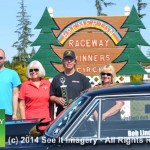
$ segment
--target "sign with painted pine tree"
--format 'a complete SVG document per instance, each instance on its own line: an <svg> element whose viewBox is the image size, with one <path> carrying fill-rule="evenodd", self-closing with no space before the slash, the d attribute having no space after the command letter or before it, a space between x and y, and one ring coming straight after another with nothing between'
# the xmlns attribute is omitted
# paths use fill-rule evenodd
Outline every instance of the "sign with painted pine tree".
<svg viewBox="0 0 150 150"><path fill-rule="evenodd" d="M40 33L36 40L32 43L32 46L40 46L40 47L37 52L29 61L30 62L34 60L36 60L40 61L45 69L46 73L46 76L52 77L59 73L59 71L55 68L54 67L51 62L56 63L62 63L61 59L53 50L51 46L51 45L60 46L60 44L57 39L53 32L53 30L58 30L59 28L53 19L49 14L47 8L46 8L39 22L35 28L36 29L41 29Z"/></svg>
<svg viewBox="0 0 150 150"><path fill-rule="evenodd" d="M30 62L33 60L39 60L45 68L46 72L46 76L53 77L64 70L62 63L63 54L65 50L71 49L71 50L75 51L76 55L77 62L76 69L79 72L84 74L88 76L98 75L100 69L102 65L112 63L116 70L119 75L133 75L138 74L142 75L147 73L141 65L140 62L146 62L150 63L150 61L142 52L139 46L149 46L149 44L145 41L140 32L140 29L146 29L142 22L139 18L136 10L134 5L129 16L110 16L80 17L57 17L51 18L48 12L48 9L46 8L40 20L35 29L41 29L40 33L36 40L32 44L32 46L40 46L37 52L30 60Z"/></svg>
<svg viewBox="0 0 150 150"><path fill-rule="evenodd" d="M145 27L142 22L138 16L137 12L134 6L133 6L130 14L127 18L123 24L121 28L128 28L127 32L126 33L122 39L117 45L120 46L126 45L125 49L123 51L113 62L114 63L126 62L126 63L117 73L120 75L124 75L141 74L148 74L140 64L142 62L150 62L150 58L149 60L142 52L139 46L149 46L149 45L143 38L140 32L140 29L145 29Z"/></svg>

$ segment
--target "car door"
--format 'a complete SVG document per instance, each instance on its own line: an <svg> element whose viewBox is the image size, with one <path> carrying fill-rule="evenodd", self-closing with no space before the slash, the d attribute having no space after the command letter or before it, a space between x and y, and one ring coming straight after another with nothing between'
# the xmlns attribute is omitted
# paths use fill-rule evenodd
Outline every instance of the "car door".
<svg viewBox="0 0 150 150"><path fill-rule="evenodd" d="M87 106L78 117L74 122L68 129L64 135L63 134L62 138L65 139L67 143L78 143L82 145L87 144L92 144L92 143L97 141L98 137L100 132L98 131L99 129L99 122L98 118L95 118L94 113L95 112L99 112L99 98L97 98L92 100L91 100L89 104Z"/></svg>
<svg viewBox="0 0 150 150"><path fill-rule="evenodd" d="M110 116L110 118L112 117L112 119L101 121L100 128L100 139L101 139L106 143L111 143L115 142L126 143L128 138L129 139L132 140L133 143L140 142L144 142L145 139L149 139L150 137L150 96L136 95L130 95L126 96L119 96L108 98L103 98L101 102L101 110L103 110L104 103L108 103L107 104L112 102L119 101L119 100L124 102L124 104L118 113L120 114L120 119L118 119L112 116ZM126 104L128 104L128 107L125 107Z"/></svg>
<svg viewBox="0 0 150 150"><path fill-rule="evenodd" d="M126 143L128 138L129 139L133 139L134 138L133 142L140 142L137 140L142 139L142 143L144 138L146 139L150 138L150 96L146 96L142 95L138 94L140 95L125 95L119 96L121 95L110 96L100 97L98 96L94 98L80 115L78 119L77 119L63 136L63 138L69 141L73 140L71 141L78 142L75 140L81 140L81 139L87 142L94 142L99 143L98 141L105 143L117 143L115 142ZM110 104L112 104L108 106L114 105L116 101L122 101L123 103L122 108L117 112L117 117L111 116L107 119L106 120L102 120L102 115L109 107L106 105ZM119 114L120 116L119 118L118 116Z"/></svg>

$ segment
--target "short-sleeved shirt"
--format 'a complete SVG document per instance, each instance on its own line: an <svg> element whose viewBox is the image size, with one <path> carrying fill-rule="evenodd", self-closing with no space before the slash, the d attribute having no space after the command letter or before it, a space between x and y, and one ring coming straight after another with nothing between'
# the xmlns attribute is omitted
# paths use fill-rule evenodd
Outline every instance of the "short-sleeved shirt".
<svg viewBox="0 0 150 150"><path fill-rule="evenodd" d="M102 114L106 112L114 106L116 105L116 101L108 100L104 101L103 100L101 110ZM121 118L120 111L118 111L118 112L114 114L111 116L110 116L104 120L109 121L120 120Z"/></svg>
<svg viewBox="0 0 150 150"><path fill-rule="evenodd" d="M10 115L14 114L13 113L13 102L12 104L13 96L13 89L21 84L21 82L19 76L17 72L11 69L5 68L4 69L0 71L0 109L5 109L5 114Z"/></svg>
<svg viewBox="0 0 150 150"><path fill-rule="evenodd" d="M26 81L23 83L22 84L20 89L19 98L20 99L25 101L25 115L26 119L31 118L46 118L46 120L50 120L49 102L50 95L49 94L50 86L50 82L47 80L43 80L42 78L39 88L35 86L31 80Z"/></svg>
<svg viewBox="0 0 150 150"><path fill-rule="evenodd" d="M60 85L61 87L63 84L61 79L64 78L65 78L64 86L65 85L67 85L67 89L68 99L72 99L73 100L80 95L80 93L88 88L92 87L91 86L89 82L89 79L87 77L80 73L76 71L75 72L75 73L69 76L66 76L64 72L60 73L61 74L56 75L52 81L51 85L50 94L52 96L62 97ZM63 109L63 107L62 106L57 104L58 108L57 109L57 116Z"/></svg>

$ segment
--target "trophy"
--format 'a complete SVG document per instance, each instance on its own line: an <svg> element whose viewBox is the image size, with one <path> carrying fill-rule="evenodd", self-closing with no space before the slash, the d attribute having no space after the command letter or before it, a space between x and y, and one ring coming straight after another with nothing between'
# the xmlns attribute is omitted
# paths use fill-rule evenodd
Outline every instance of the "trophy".
<svg viewBox="0 0 150 150"><path fill-rule="evenodd" d="M60 86L61 90L62 96L65 101L64 107L65 105L65 107L69 104L67 92L67 85L64 85L66 79L64 78L66 77L61 77L60 80L60 82L63 84Z"/></svg>

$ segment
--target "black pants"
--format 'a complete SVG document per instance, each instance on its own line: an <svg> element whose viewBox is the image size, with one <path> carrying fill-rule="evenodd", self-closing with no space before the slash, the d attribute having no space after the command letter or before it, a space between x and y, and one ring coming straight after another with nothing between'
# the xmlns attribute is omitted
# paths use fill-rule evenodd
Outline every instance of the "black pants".
<svg viewBox="0 0 150 150"><path fill-rule="evenodd" d="M12 115L5 115L5 121L9 121L12 120Z"/></svg>

